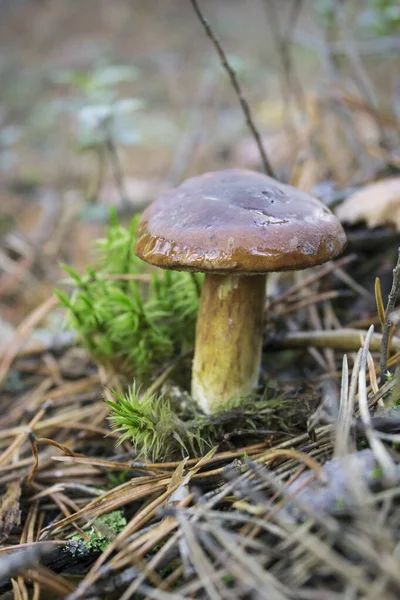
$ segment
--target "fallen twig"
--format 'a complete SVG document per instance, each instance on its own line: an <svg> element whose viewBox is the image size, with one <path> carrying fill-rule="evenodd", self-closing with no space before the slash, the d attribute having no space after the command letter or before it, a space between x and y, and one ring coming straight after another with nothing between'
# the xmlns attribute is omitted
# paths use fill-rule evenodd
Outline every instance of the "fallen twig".
<svg viewBox="0 0 400 600"><path fill-rule="evenodd" d="M358 351L358 350L368 332L357 329L343 328L345 329L327 330L299 331L286 332L284 335L267 340L264 346L264 350L273 349L292 349L303 348L311 346L317 348L330 348L344 352ZM383 343L383 335L374 332L371 339L370 350L374 352L379 352ZM392 337L392 347L397 353L400 349L400 337Z"/></svg>

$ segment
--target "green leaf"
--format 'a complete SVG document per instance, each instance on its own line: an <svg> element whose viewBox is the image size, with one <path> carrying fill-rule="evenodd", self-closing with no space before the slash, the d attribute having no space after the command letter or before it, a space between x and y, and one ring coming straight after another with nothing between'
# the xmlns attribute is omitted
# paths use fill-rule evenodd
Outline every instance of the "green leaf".
<svg viewBox="0 0 400 600"><path fill-rule="evenodd" d="M82 285L82 279L74 269L63 263L61 263L62 268L70 275L73 280L78 285Z"/></svg>

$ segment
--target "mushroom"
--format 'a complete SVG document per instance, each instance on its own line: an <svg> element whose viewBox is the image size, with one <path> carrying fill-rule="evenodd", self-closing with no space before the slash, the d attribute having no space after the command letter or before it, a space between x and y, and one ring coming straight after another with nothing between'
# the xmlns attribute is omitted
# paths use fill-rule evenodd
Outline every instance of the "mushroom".
<svg viewBox="0 0 400 600"><path fill-rule="evenodd" d="M205 273L196 330L196 339L192 375L192 396L207 414L229 406L250 394L258 384L261 362L263 322L267 272L303 269L324 263L338 255L346 246L346 237L339 221L319 200L305 193L262 174L243 169L228 169L190 178L174 189L167 192L145 210L139 222L137 233L136 255L145 261L161 268Z"/></svg>

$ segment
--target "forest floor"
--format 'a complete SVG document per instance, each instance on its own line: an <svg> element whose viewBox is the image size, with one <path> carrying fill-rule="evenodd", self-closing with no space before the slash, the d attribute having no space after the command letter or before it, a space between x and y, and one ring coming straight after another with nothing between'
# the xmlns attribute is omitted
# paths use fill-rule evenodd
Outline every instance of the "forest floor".
<svg viewBox="0 0 400 600"><path fill-rule="evenodd" d="M110 207L115 206L123 229L159 193L193 174L234 166L262 170L260 155L228 79L189 2L181 0L126 1L9 0L0 4L0 425L0 597L17 599L33 598L122 598L250 598L322 600L399 597L400 486L399 427L400 388L396 370L400 357L399 312L395 305L399 283L400 207L399 96L392 74L400 71L395 35L370 38L358 23L357 5L327 24L308 3L205 1L200 3L237 74L276 177L316 195L341 217L349 241L343 256L311 271L270 276L268 287L262 381L253 404L233 409L206 424L211 432L204 447L146 458L129 438L116 447L121 435L110 426L110 408L104 401L124 394L134 379L93 355L82 331L65 328L65 313L54 290L73 291L61 262L82 275L89 265L99 265L93 242L108 235ZM158 363L144 385L154 393L162 393L180 410L192 411L188 389L191 349ZM150 276L145 270L139 288L142 293Z"/></svg>

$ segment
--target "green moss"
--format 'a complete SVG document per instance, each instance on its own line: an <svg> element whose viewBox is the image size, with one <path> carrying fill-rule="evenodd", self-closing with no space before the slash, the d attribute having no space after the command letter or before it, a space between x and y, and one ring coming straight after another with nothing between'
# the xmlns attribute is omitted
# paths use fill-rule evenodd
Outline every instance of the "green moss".
<svg viewBox="0 0 400 600"><path fill-rule="evenodd" d="M264 397L245 399L240 405L208 415L201 414L195 410L191 414L181 413L179 407L173 406L167 397L139 393L137 386L133 386L125 395L114 394L115 400L106 402L110 408L110 420L113 428L121 434L120 443L129 438L139 456L156 461L164 459L172 459L178 456L191 456L202 455L206 450L219 444L228 436L234 435L238 430L247 431L249 438L253 438L253 432L259 428L278 429L282 431L294 424L291 412L295 410L293 402L282 397L268 398Z"/></svg>
<svg viewBox="0 0 400 600"><path fill-rule="evenodd" d="M336 497L335 504L335 510L340 511L344 509L345 507L345 501L343 496L340 495Z"/></svg>
<svg viewBox="0 0 400 600"><path fill-rule="evenodd" d="M138 457L148 458L154 461L171 457L178 452L184 455L193 454L191 455L202 454L208 444L201 434L201 427L193 428L192 421L184 422L171 407L167 398L149 394L140 395L138 388L134 384L125 395L114 394L116 401L106 401L110 408L110 420L114 429L121 434L119 444L129 438L138 453Z"/></svg>
<svg viewBox="0 0 400 600"><path fill-rule="evenodd" d="M128 470L120 470L122 471L111 472L107 474L107 487L108 489L112 489L124 483L129 479L130 473Z"/></svg>
<svg viewBox="0 0 400 600"><path fill-rule="evenodd" d="M383 478L384 476L384 472L381 466L380 465L376 465L371 474L371 476L373 480L379 480Z"/></svg>
<svg viewBox="0 0 400 600"><path fill-rule="evenodd" d="M369 447L367 440L364 438L357 440L357 450L361 450L365 449Z"/></svg>
<svg viewBox="0 0 400 600"><path fill-rule="evenodd" d="M100 553L104 551L116 536L126 525L126 520L121 510L117 510L101 516L96 519L90 529L84 532L89 538L88 542L79 534L72 536L68 550L76 554L84 555L90 553Z"/></svg>
<svg viewBox="0 0 400 600"><path fill-rule="evenodd" d="M149 284L123 277L142 274L146 264L135 256L134 251L137 218L128 229L120 225L115 215L112 215L106 238L97 241L98 260L95 267L90 267L82 277L68 266L63 266L71 278L67 281L74 287L71 295L59 290L58 297L67 311L66 319L68 326L76 330L81 342L89 351L97 362L112 366L119 372L142 378L150 375L165 362L178 355L193 345L199 301L199 291L202 279L201 275L162 270L153 270Z"/></svg>
<svg viewBox="0 0 400 600"><path fill-rule="evenodd" d="M96 519L95 523L98 528L108 532L109 536L113 535L114 536L121 532L126 525L126 518L121 510L116 510L101 516Z"/></svg>

